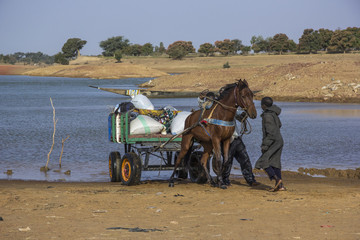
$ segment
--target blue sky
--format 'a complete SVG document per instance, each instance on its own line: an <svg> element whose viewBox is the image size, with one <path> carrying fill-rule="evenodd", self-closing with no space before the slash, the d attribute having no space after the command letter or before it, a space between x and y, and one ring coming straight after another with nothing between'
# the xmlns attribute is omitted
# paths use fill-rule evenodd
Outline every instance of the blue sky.
<svg viewBox="0 0 360 240"><path fill-rule="evenodd" d="M354 0L249 0L242 1L238 0L183 0L179 1L167 0L15 0L0 0L0 54L9 54L17 52L35 52L40 51L49 55L53 55L61 51L63 44L70 38L80 38L88 42L80 52L84 55L96 55L101 54L102 50L99 46L100 42L114 36L123 36L133 43L144 44L148 42L158 46L161 41L166 46L178 40L192 41L197 50L199 45L206 42L213 43L218 40L231 39L240 39L246 45L250 45L250 37L261 35L265 38L273 36L278 33L284 33L297 43L305 28L317 29L326 28L331 30L342 29L349 27L360 27L360 1Z"/></svg>

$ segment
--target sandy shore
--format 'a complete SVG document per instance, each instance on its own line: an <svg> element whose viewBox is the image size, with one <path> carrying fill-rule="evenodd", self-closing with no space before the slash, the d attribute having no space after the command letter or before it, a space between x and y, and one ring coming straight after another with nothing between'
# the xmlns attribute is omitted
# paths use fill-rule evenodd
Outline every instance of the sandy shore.
<svg viewBox="0 0 360 240"><path fill-rule="evenodd" d="M232 187L225 190L183 181L177 183L174 188L169 188L166 181L148 181L136 186L129 187L114 183L72 183L0 180L0 239L360 239L360 180L343 178L315 178L297 173L286 172L283 178L289 191L272 193L265 190L273 185L266 177L259 177L260 186L252 188L247 186L242 178L232 176Z"/></svg>

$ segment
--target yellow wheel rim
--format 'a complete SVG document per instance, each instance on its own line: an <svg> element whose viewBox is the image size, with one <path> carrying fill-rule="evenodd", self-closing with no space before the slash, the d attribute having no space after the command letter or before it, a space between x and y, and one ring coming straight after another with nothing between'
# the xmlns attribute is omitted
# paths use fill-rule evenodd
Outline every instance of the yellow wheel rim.
<svg viewBox="0 0 360 240"><path fill-rule="evenodd" d="M131 174L131 167L130 163L128 159L124 159L122 163L121 171L122 177L123 180L127 182L128 181L129 181Z"/></svg>

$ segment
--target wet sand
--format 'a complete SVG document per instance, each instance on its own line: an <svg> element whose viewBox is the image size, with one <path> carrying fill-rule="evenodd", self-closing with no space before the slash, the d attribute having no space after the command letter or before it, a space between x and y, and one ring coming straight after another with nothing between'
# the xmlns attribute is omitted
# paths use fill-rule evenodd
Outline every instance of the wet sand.
<svg viewBox="0 0 360 240"><path fill-rule="evenodd" d="M0 180L0 239L360 239L360 180L356 178L316 178L292 172L284 172L284 181L288 191L271 193L266 190L274 184L264 177L256 178L262 185L255 187L247 186L243 178L232 176L232 186L226 190L192 183L187 180L176 182L175 188L169 188L167 181L146 181L139 185L130 187L115 183L77 183Z"/></svg>

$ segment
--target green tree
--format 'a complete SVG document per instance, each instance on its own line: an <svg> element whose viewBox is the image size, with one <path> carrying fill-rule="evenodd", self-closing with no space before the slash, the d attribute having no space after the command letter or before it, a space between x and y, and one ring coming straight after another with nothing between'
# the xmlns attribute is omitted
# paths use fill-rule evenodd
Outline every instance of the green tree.
<svg viewBox="0 0 360 240"><path fill-rule="evenodd" d="M87 42L88 41L82 40L79 38L71 38L67 40L67 42L63 45L62 50L62 51L65 57L69 59L73 59L77 57L80 52L80 51Z"/></svg>
<svg viewBox="0 0 360 240"><path fill-rule="evenodd" d="M14 55L10 54L3 56L3 62L5 63L14 64L16 63L16 59Z"/></svg>
<svg viewBox="0 0 360 240"><path fill-rule="evenodd" d="M264 41L264 48L265 50L263 51L267 52L271 52L271 48L270 44L273 40L273 38L271 37L267 37Z"/></svg>
<svg viewBox="0 0 360 240"><path fill-rule="evenodd" d="M319 34L319 44L321 49L327 51L328 46L330 45L330 41L333 34L333 31L326 29L322 28L318 30Z"/></svg>
<svg viewBox="0 0 360 240"><path fill-rule="evenodd" d="M354 36L351 31L341 30L336 30L332 36L328 50L330 52L341 52L345 53L345 52L350 50L356 40Z"/></svg>
<svg viewBox="0 0 360 240"><path fill-rule="evenodd" d="M360 28L354 27L349 27L345 30L350 32L352 32L350 33L354 36L353 37L351 41L351 46L352 44L351 48L354 50L360 50Z"/></svg>
<svg viewBox="0 0 360 240"><path fill-rule="evenodd" d="M125 48L121 51L126 55L133 56L140 56L142 53L142 46L139 44L134 44L130 45Z"/></svg>
<svg viewBox="0 0 360 240"><path fill-rule="evenodd" d="M171 58L176 60L180 60L184 57L189 53L193 53L195 52L195 48L193 46L191 41L176 41L168 46L168 48L166 52Z"/></svg>
<svg viewBox="0 0 360 240"><path fill-rule="evenodd" d="M264 39L261 35L257 37L255 36L254 36L251 38L250 43L252 44L251 48L255 53L264 52L269 52L270 50L270 41L273 39L271 38Z"/></svg>
<svg viewBox="0 0 360 240"><path fill-rule="evenodd" d="M251 46L242 46L241 51L242 51L242 55L248 55L248 54L251 50Z"/></svg>
<svg viewBox="0 0 360 240"><path fill-rule="evenodd" d="M253 36L252 37L250 41L251 45L252 45L251 47L254 52L255 53L259 53L261 50L260 42L264 40L262 36L257 36L259 37Z"/></svg>
<svg viewBox="0 0 360 240"><path fill-rule="evenodd" d="M217 49L217 51L218 51L222 54L226 56L233 52L234 47L234 43L232 42L228 39L224 39L223 41L217 41L216 40L215 45Z"/></svg>
<svg viewBox="0 0 360 240"><path fill-rule="evenodd" d="M151 43L148 43L144 44L141 48L141 54L145 56L149 56L150 55L154 52L154 48L152 44Z"/></svg>
<svg viewBox="0 0 360 240"><path fill-rule="evenodd" d="M54 62L57 63L64 65L68 65L69 63L69 61L62 52L60 52L54 56Z"/></svg>
<svg viewBox="0 0 360 240"><path fill-rule="evenodd" d="M241 40L237 39L232 39L234 40L231 40L233 46L231 47L233 47L232 52L233 50L233 54L236 54L244 47Z"/></svg>
<svg viewBox="0 0 360 240"><path fill-rule="evenodd" d="M37 52L35 53L27 53L26 52L25 57L31 59L31 62L35 63L39 63L45 59L46 58L46 54L45 56L42 52Z"/></svg>
<svg viewBox="0 0 360 240"><path fill-rule="evenodd" d="M17 52L13 54L13 55L18 63L19 62L20 62L25 58L26 54L22 52Z"/></svg>
<svg viewBox="0 0 360 240"><path fill-rule="evenodd" d="M2 60L4 63L8 63L10 59L9 55L4 55L2 56Z"/></svg>
<svg viewBox="0 0 360 240"><path fill-rule="evenodd" d="M301 52L310 53L316 53L318 49L319 51L320 49L320 36L318 32L319 31L315 31L312 29L305 29L303 32L303 34L299 40L298 50Z"/></svg>
<svg viewBox="0 0 360 240"><path fill-rule="evenodd" d="M198 50L199 53L202 53L206 55L206 56L210 56L209 55L214 53L215 49L215 46L210 43L203 43L205 44L201 44Z"/></svg>
<svg viewBox="0 0 360 240"><path fill-rule="evenodd" d="M177 45L175 46L174 46L170 48L168 48L167 53L169 56L170 57L175 60L180 60L184 58L187 54L186 50L181 46Z"/></svg>
<svg viewBox="0 0 360 240"><path fill-rule="evenodd" d="M292 52L296 52L297 48L297 44L292 40L290 40L288 41L289 45L289 49L288 50Z"/></svg>
<svg viewBox="0 0 360 240"><path fill-rule="evenodd" d="M12 64L19 63L27 64L34 63L43 63L50 64L54 63L54 56L50 56L42 53L43 52L35 52L37 53L31 52L24 53L22 52L15 52L17 53L7 55L5 56L0 54L0 62L8 63Z"/></svg>
<svg viewBox="0 0 360 240"><path fill-rule="evenodd" d="M280 33L274 36L270 43L270 47L271 51L273 51L279 53L280 55L284 52L289 50L289 39L286 34Z"/></svg>
<svg viewBox="0 0 360 240"><path fill-rule="evenodd" d="M160 54L162 54L166 53L166 48L164 46L163 42L160 42L159 51Z"/></svg>
<svg viewBox="0 0 360 240"><path fill-rule="evenodd" d="M123 50L130 45L129 42L129 40L124 38L123 36L118 36L116 37L108 38L107 40L103 41L100 42L100 46L104 51L102 52L103 56L114 56L116 50Z"/></svg>

